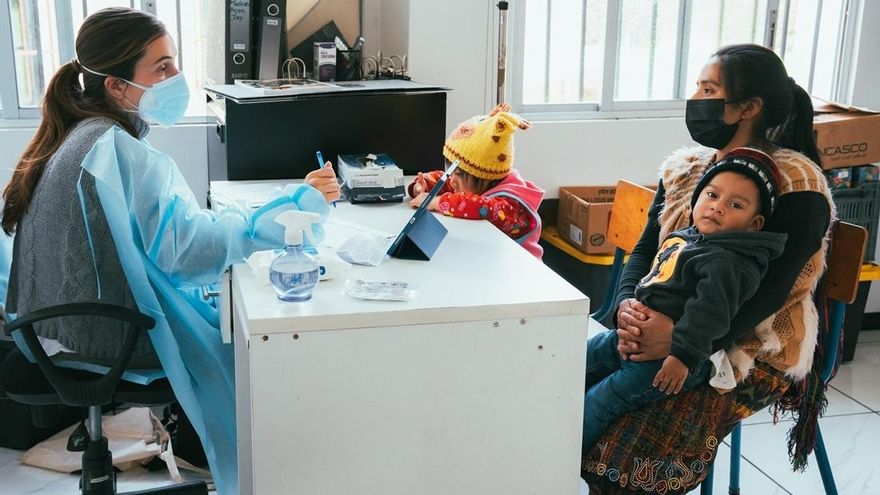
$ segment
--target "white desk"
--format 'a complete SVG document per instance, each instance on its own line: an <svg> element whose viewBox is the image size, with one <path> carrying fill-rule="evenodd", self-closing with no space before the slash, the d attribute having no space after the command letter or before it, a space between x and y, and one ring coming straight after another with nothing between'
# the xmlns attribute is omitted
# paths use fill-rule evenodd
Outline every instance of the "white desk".
<svg viewBox="0 0 880 495"><path fill-rule="evenodd" d="M430 262L387 259L378 267L353 267L347 277L404 280L421 284L420 296L410 302L359 301L340 293L344 280L321 281L309 303L286 303L277 300L267 278L256 278L248 266L234 266L232 279L240 494L480 494L578 494L588 299L487 222L440 218L450 232ZM330 214L383 231L398 232L413 211L404 205L354 206L341 202ZM232 198L266 199L265 184L212 183L212 190Z"/></svg>

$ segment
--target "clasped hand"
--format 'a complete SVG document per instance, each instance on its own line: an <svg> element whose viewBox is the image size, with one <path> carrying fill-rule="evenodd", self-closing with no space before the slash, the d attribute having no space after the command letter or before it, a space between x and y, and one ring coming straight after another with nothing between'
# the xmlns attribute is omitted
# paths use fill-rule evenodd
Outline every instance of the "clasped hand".
<svg viewBox="0 0 880 495"><path fill-rule="evenodd" d="M619 339L618 350L624 360L630 359L636 362L663 359L669 355L671 346L673 322L669 317L650 308L637 300L631 298L625 300L620 304L617 315L617 334Z"/></svg>

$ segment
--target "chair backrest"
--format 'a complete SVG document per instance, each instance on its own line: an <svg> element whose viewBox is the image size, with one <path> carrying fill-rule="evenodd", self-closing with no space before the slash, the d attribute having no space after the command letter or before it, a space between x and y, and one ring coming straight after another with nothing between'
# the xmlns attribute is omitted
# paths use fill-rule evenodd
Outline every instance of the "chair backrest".
<svg viewBox="0 0 880 495"><path fill-rule="evenodd" d="M626 253L631 253L638 241L647 223L648 212L656 191L625 180L618 180L607 233L607 237L612 244Z"/></svg>
<svg viewBox="0 0 880 495"><path fill-rule="evenodd" d="M119 381L130 361L141 333L154 327L155 323L154 319L130 308L102 303L70 303L40 309L21 316L7 323L6 330L11 333L19 331L26 347L45 377L56 391L62 402L67 405L85 407L105 405L110 403ZM107 374L85 382L77 380L66 375L52 362L39 342L33 325L44 320L62 317L81 315L99 316L129 323L129 328L124 341L121 353Z"/></svg>
<svg viewBox="0 0 880 495"><path fill-rule="evenodd" d="M831 240L828 255L825 275L824 296L829 300L828 311L828 327L824 340L824 357L821 374L822 380L827 383L832 377L839 358L841 336L843 328L846 306L855 300L858 288L860 272L867 239L867 232L865 228L844 222L837 222L832 228Z"/></svg>
<svg viewBox="0 0 880 495"><path fill-rule="evenodd" d="M865 228L845 222L838 222L832 227L831 241L826 269L825 292L826 297L848 304L855 300L858 288L860 272L866 246L867 232Z"/></svg>
<svg viewBox="0 0 880 495"><path fill-rule="evenodd" d="M653 190L622 179L618 181L610 217L606 238L616 247L614 259L611 268L608 284L606 288L602 306L591 314L594 319L600 321L604 320L613 308L614 297L622 272L625 256L633 251L647 223L649 210L655 194Z"/></svg>

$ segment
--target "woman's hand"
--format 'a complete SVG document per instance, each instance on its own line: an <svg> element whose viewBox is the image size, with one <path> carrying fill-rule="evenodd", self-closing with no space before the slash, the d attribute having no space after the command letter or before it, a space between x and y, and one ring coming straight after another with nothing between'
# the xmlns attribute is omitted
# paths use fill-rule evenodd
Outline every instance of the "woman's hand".
<svg viewBox="0 0 880 495"><path fill-rule="evenodd" d="M428 194L423 192L410 201L410 206L415 209L422 205ZM432 211L436 211L439 203L439 198L434 197L428 206L428 210Z"/></svg>
<svg viewBox="0 0 880 495"><path fill-rule="evenodd" d="M634 361L644 361L662 359L669 355L671 346L673 322L669 317L650 308L634 299L627 299L622 302L619 308L617 318L618 328L617 332L619 340L618 349L624 359L630 359Z"/></svg>
<svg viewBox="0 0 880 495"><path fill-rule="evenodd" d="M665 392L667 395L678 394L681 390L688 374L688 368L684 363L674 356L670 355L665 358L661 368L655 376L653 382L653 386L658 388L661 392Z"/></svg>
<svg viewBox="0 0 880 495"><path fill-rule="evenodd" d="M320 169L311 171L306 176L304 182L310 185L322 193L325 199L329 203L340 199L340 187L335 172L332 167L332 165L329 161Z"/></svg>
<svg viewBox="0 0 880 495"><path fill-rule="evenodd" d="M622 323L626 315L637 320L643 321L647 319L647 315L642 312L641 308L648 308L633 298L629 298L622 301L618 307L617 320L619 329L626 330L626 332L617 331L619 340L618 346L618 350L623 360L627 360L630 353L639 351L639 345L633 336L641 336L641 330L635 326Z"/></svg>

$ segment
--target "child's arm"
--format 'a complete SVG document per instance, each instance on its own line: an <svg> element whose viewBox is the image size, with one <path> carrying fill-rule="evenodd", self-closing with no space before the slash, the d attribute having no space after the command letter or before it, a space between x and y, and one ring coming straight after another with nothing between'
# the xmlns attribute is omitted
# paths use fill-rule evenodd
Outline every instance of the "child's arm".
<svg viewBox="0 0 880 495"><path fill-rule="evenodd" d="M679 393L688 374L688 368L681 360L671 355L666 357L661 368L655 376L653 386L658 388L661 392L665 392L667 395Z"/></svg>
<svg viewBox="0 0 880 495"><path fill-rule="evenodd" d="M515 239L520 237L536 227L535 221L530 213L520 202L508 197L483 197L479 195L468 193L447 193L437 198L436 210L448 216L470 219L486 219L507 235Z"/></svg>
<svg viewBox="0 0 880 495"><path fill-rule="evenodd" d="M444 171L436 170L424 173L419 172L416 178L408 185L408 193L411 198L417 198L420 194L429 192L440 179ZM451 191L451 189L448 182L444 185L444 189L440 193Z"/></svg>
<svg viewBox="0 0 880 495"><path fill-rule="evenodd" d="M760 281L760 274L754 267L730 257L713 254L705 257L703 262L695 267L694 274L698 279L694 295L685 304L681 318L674 324L670 354L677 358L689 368L693 368L712 353L713 343L728 333L731 320L746 299L754 293Z"/></svg>

